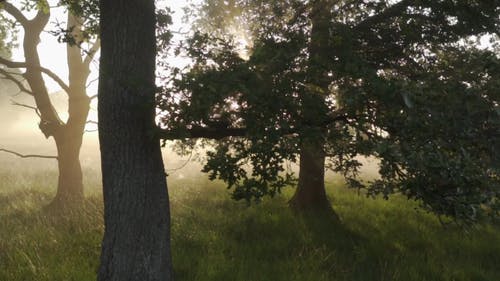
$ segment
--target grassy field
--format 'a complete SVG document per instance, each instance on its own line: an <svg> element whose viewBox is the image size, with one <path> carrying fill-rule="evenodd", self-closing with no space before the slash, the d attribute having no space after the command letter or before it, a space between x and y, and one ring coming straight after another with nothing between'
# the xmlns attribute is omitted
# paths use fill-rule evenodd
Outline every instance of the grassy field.
<svg viewBox="0 0 500 281"><path fill-rule="evenodd" d="M416 204L397 197L388 201L367 199L343 188L340 182L331 179L328 184L329 195L336 211L342 219L341 224L318 218L299 218L288 210L285 203L293 190L288 190L283 196L249 207L244 203L231 201L226 190L221 184L208 182L201 177L170 181L172 216L172 240L175 280L282 281L305 280L309 281L360 280L366 281L377 280L484 280L493 281L500 280L500 226L481 225L467 234L454 226L443 228L435 217L419 209ZM49 202L54 192L55 172L41 170L20 174L11 169L0 170L0 280L5 281L78 281L95 280L100 251L100 241L103 230L102 221L102 199L99 194L99 177L95 170L86 170L88 197L83 210L77 214L48 217L41 208Z"/></svg>

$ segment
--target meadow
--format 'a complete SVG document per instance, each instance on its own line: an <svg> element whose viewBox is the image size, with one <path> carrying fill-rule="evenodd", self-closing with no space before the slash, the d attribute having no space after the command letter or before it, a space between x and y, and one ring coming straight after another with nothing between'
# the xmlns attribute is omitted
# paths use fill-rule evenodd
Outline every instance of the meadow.
<svg viewBox="0 0 500 281"><path fill-rule="evenodd" d="M344 188L338 177L330 177L327 183L329 196L335 210L341 218L341 223L323 218L298 216L287 208L287 200L293 192L291 187L281 195L250 206L243 202L233 202L222 183L209 181L203 176L176 177L174 173L169 179L172 215L172 252L176 280L280 281L391 280L483 280L491 281L500 280L500 229L499 225L481 224L466 232L456 225L442 226L436 217L419 208L418 204L396 196L388 200L367 198ZM78 213L50 215L43 211L43 206L49 203L55 191L56 172L50 168L32 170L14 166L1 166L0 171L0 281L78 281L95 280L99 261L101 236L103 232L99 172L95 169L85 169L87 198L83 208Z"/></svg>

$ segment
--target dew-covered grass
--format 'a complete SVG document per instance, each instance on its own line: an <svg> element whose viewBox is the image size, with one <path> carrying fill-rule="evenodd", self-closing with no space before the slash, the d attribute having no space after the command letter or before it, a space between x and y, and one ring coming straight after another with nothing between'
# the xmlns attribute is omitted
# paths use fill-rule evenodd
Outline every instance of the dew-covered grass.
<svg viewBox="0 0 500 281"><path fill-rule="evenodd" d="M242 202L233 202L223 184L210 182L200 175L169 182L172 216L172 252L176 280L280 281L303 280L311 281L358 280L362 281L381 280L500 280L500 226L484 224L466 232L454 225L443 227L436 217L420 209L416 203L397 196L388 200L366 198L344 188L341 182L332 177L328 182L328 191L333 206L341 219L341 223L322 217L296 215L287 208L287 200L293 192L292 187L282 195L250 206ZM87 198L81 210L71 214L48 214L43 210L54 194L55 170L41 170L22 174L5 169L0 172L0 280L17 281L78 281L95 280L99 261L102 227L102 199L100 195L99 176L96 170L86 170Z"/></svg>

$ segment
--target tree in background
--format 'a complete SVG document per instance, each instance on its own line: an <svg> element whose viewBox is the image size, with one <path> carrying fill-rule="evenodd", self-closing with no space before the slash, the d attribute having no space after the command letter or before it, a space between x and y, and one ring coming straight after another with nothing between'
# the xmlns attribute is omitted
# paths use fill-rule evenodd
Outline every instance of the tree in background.
<svg viewBox="0 0 500 281"><path fill-rule="evenodd" d="M435 213L471 222L486 214L498 217L500 185L498 161L499 133L499 57L492 50L478 48L472 37L490 34L495 43L500 29L499 4L492 1L332 1L326 0L304 1L205 1L200 15L212 15L204 19L206 28L220 30L214 34L224 34L233 19L246 20L240 25L249 27L251 49L247 59L229 38L214 38L197 31L180 51L194 60L187 69L171 69L174 76L158 99L164 118L160 135L166 139L205 138L218 139L214 151L210 151L204 170L213 179L220 178L234 189L234 198L248 200L274 194L294 179L285 170L286 161L300 161L298 186L290 204L298 210L322 210L330 208L324 189L324 166L344 175L349 186L366 190L367 194L390 194L398 192L417 200ZM359 156L374 156L380 160L379 179L368 182L359 179ZM228 20L220 24L206 25L213 19Z"/></svg>
<svg viewBox="0 0 500 281"><path fill-rule="evenodd" d="M159 139L154 136L155 121L155 112L154 99L156 90L155 81L155 64L156 50L155 27L155 5L153 0L120 0L110 1L100 1L102 52L101 51L98 99L99 133L102 163L105 232L102 247L101 263L97 280L106 281L133 280L147 281L172 280L172 269L170 253L170 226L169 203L166 180Z"/></svg>
<svg viewBox="0 0 500 281"><path fill-rule="evenodd" d="M97 14L96 4L91 1L86 2L67 0L61 1L57 4L66 6L68 15L66 24L66 28L61 28L59 35L59 40L66 43L66 55L69 73L68 84L53 72L40 64L40 59L37 47L40 42L40 35L47 26L50 19L50 7L47 0L25 1L19 6L14 5L11 1L0 1L0 10L2 17L7 16L23 29L24 33L21 46L24 53L24 61L13 61L5 56L0 56L0 77L14 82L22 92L32 96L35 102L35 106L16 104L34 109L40 119L39 128L46 138L53 137L57 148L57 157L59 176L56 196L50 205L62 207L75 205L83 199L83 190L82 171L79 158L80 149L92 98L87 95L86 86L90 71L89 66L99 46L99 40L91 35L97 30L94 24ZM55 81L66 94L68 99L68 120L62 120L57 110L53 105L44 79L44 75ZM33 10L37 13L32 19L28 19L23 10L28 12ZM2 22L2 31L8 22ZM14 72L18 69L22 69L25 73ZM82 48L86 44L90 46L88 50Z"/></svg>

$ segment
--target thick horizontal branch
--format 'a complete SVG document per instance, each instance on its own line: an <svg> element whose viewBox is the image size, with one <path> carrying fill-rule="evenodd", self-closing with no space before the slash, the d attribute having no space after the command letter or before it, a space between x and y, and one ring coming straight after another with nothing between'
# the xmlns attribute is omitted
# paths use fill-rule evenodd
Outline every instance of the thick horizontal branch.
<svg viewBox="0 0 500 281"><path fill-rule="evenodd" d="M217 140L232 136L235 137L241 137L245 136L247 132L247 128L218 128L198 127L184 130L178 130L158 129L157 136L162 139L168 140L172 140L190 138L200 138L215 139Z"/></svg>
<svg viewBox="0 0 500 281"><path fill-rule="evenodd" d="M369 27L379 23L383 21L398 15L405 11L411 4L414 1L407 0L403 0L387 8L379 13L369 17L358 23L355 27L355 29L361 29Z"/></svg>
<svg viewBox="0 0 500 281"><path fill-rule="evenodd" d="M39 65L31 65L25 62L20 62L12 61L2 57L0 57L0 64L2 64L10 68L33 68L40 71L48 76L56 82L62 89L67 93L71 92L68 86L60 77L50 70Z"/></svg>
<svg viewBox="0 0 500 281"><path fill-rule="evenodd" d="M188 129L166 129L158 128L157 133L157 137L166 140L172 140L192 138L202 138L219 140L228 137L245 137L249 133L247 128L225 128L203 127L195 127ZM346 115L338 115L330 118L320 125L304 125L306 128L317 127L326 128L333 123L341 121L345 122L349 122L349 121ZM273 133L277 133L283 136L301 133L301 129L297 128L288 128L284 129L277 129ZM268 131L264 131L264 133L271 133Z"/></svg>
<svg viewBox="0 0 500 281"><path fill-rule="evenodd" d="M22 158L35 158L52 159L58 159L58 157L56 156L41 155L33 154L22 154L14 151L1 148L0 147L0 152L4 152L12 154Z"/></svg>

